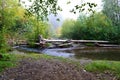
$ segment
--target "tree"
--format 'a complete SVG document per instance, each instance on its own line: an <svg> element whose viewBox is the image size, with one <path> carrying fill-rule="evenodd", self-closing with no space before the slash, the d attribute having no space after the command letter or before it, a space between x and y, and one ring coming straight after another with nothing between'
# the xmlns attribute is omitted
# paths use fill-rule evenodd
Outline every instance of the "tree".
<svg viewBox="0 0 120 80"><path fill-rule="evenodd" d="M6 44L7 46L7 41L8 33L11 28L12 27L16 25L16 20L21 17L19 16L18 18L19 11L17 11L21 9L19 9L20 7L18 4L17 0L0 0L0 49L4 49L4 51L7 47ZM13 32L15 32L14 30Z"/></svg>
<svg viewBox="0 0 120 80"><path fill-rule="evenodd" d="M74 27L75 21L71 19L72 20L65 20L62 26L61 33L62 33L61 37L66 38L72 38L72 34Z"/></svg>
<svg viewBox="0 0 120 80"><path fill-rule="evenodd" d="M115 26L119 26L120 24L120 6L119 2L120 4L119 0L103 0L104 4L103 9L103 13L107 15L106 16L110 18Z"/></svg>
<svg viewBox="0 0 120 80"><path fill-rule="evenodd" d="M112 23L110 19L105 15L102 13L96 13L89 16L90 17L82 15L78 18L78 20L74 22L70 21L69 22L67 21L66 23L66 20L62 26L62 37L73 39L79 39L77 40L81 39L84 40L82 39L89 40L111 40L118 39L115 37L119 37L118 33L116 36L115 31L116 33L115 29L117 29L112 27Z"/></svg>
<svg viewBox="0 0 120 80"><path fill-rule="evenodd" d="M7 28L13 25L14 25L15 16L14 18L15 14L15 10L17 5L18 5L16 1L14 0L1 0L0 3L0 9L1 7L0 14L0 25L1 31L3 27L6 27ZM16 11L17 11L17 10L16 9Z"/></svg>

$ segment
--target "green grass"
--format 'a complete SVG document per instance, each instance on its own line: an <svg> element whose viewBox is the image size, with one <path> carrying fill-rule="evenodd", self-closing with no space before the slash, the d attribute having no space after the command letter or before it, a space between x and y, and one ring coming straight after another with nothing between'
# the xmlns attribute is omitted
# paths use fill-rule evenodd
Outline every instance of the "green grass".
<svg viewBox="0 0 120 80"><path fill-rule="evenodd" d="M1 72L7 68L14 67L18 65L18 61L23 59L26 58L31 58L36 60L39 59L45 59L50 60L54 59L69 63L70 63L74 65L79 68L82 68L83 66L82 67L78 61L76 61L69 59L61 57L49 56L50 55L40 54L31 53L27 53L25 54L2 54L3 58L0 58L0 72ZM100 72L102 73L106 71L109 71L115 74L120 78L120 62L118 61L93 61L92 63L86 64L84 68L85 68L85 70L92 72Z"/></svg>
<svg viewBox="0 0 120 80"><path fill-rule="evenodd" d="M5 54L0 54L2 57L0 57L0 71L1 73L4 69L16 66L17 58L16 56L12 54L8 54L4 53Z"/></svg>
<svg viewBox="0 0 120 80"><path fill-rule="evenodd" d="M117 75L120 79L120 62L118 61L95 61L91 63L86 65L85 68L87 71L96 72L102 72L109 71L115 74L116 74L116 77Z"/></svg>
<svg viewBox="0 0 120 80"><path fill-rule="evenodd" d="M0 72L4 71L6 68L15 67L19 64L19 60L21 60L25 58L31 58L35 60L40 59L44 59L49 60L56 59L61 61L70 63L76 65L77 67L81 67L80 66L79 62L71 60L66 58L60 57L51 56L44 54L29 53L24 54L20 54L19 53L17 54L16 54L12 53L14 54L9 53L0 54L2 55L2 58L0 58ZM15 53L17 53L16 51Z"/></svg>
<svg viewBox="0 0 120 80"><path fill-rule="evenodd" d="M20 54L15 54L3 53L4 54L0 54L0 72L4 71L6 68L14 67L18 65L18 61L24 58L28 58L29 57L34 58L38 58L32 55Z"/></svg>
<svg viewBox="0 0 120 80"><path fill-rule="evenodd" d="M94 61L91 63L86 65L85 68L87 71L98 72L102 72L109 71L115 74L116 74L116 77L117 75L120 79L120 62L118 61ZM18 55L17 56L24 58L25 58L29 57L35 59L46 59L50 60L55 59L65 62L70 63L78 67L79 68L81 68L82 67L79 62L80 61L75 61L67 58L59 57L51 56L43 54L39 54L32 53L28 54L27 54L23 56L22 54L22 56Z"/></svg>

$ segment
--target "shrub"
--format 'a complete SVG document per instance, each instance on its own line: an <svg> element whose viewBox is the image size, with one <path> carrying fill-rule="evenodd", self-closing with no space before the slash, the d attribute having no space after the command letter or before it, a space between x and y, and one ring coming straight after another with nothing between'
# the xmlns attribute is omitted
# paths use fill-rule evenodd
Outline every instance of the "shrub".
<svg viewBox="0 0 120 80"><path fill-rule="evenodd" d="M5 38L5 33L2 29L2 31L0 31L0 52L7 52L5 51L9 50L9 45L8 47L7 42Z"/></svg>
<svg viewBox="0 0 120 80"><path fill-rule="evenodd" d="M116 42L120 42L120 29L117 29L120 27L115 27L112 23L112 21L106 16L102 13L95 13L88 17L86 16L80 16L77 21L73 22L71 21L72 22L68 21L70 22L66 21L64 22L62 28L62 36L63 38L78 39L93 40L107 40Z"/></svg>

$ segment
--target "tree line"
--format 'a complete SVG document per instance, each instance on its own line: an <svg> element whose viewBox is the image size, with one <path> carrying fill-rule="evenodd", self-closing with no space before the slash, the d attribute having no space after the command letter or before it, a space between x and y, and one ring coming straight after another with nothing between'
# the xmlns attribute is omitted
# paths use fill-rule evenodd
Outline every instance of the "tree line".
<svg viewBox="0 0 120 80"><path fill-rule="evenodd" d="M62 10L62 9L58 4L58 0L28 0L28 1L33 3L27 8L25 2L22 0L0 0L0 52L3 52L9 50L10 46L9 45L12 40L12 43L16 43L18 39L19 41L20 39L24 40L28 40L27 41L32 43L31 40L31 38L33 42L39 41L37 39L39 34L46 38L50 36L50 26L47 21L48 21L48 15L53 14L56 16L60 10L61 12ZM89 7L89 11L92 11L93 13L92 8L97 6L95 5L97 4L87 2L81 5L76 5L70 12L74 13L74 14L78 11L80 12L85 10L84 8L87 4ZM70 1L65 4L69 4L71 3Z"/></svg>
<svg viewBox="0 0 120 80"><path fill-rule="evenodd" d="M104 4L103 9L101 12L96 12L92 14L89 16L88 16L81 14L78 18L77 20L71 20L69 19L64 21L63 26L62 24L61 35L62 33L61 37L63 38L76 39L98 40L106 40L111 41L115 43L120 43L120 4L118 4L118 0L103 0Z"/></svg>
<svg viewBox="0 0 120 80"><path fill-rule="evenodd" d="M28 12L28 9L27 9L20 4L19 0L0 0L0 52L2 52L6 51L10 49L10 44L7 44L11 42L12 44L16 44L17 40L22 40L20 39L30 41L32 39L34 42L37 41L37 38L39 34L42 34L45 38L49 36L49 27L50 25L46 22L48 21L43 21L37 18L39 16L37 16L33 14Z"/></svg>

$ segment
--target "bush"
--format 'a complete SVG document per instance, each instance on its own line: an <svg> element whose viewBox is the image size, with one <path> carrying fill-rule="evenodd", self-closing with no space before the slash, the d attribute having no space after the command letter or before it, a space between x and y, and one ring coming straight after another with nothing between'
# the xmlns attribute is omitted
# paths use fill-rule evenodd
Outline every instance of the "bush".
<svg viewBox="0 0 120 80"><path fill-rule="evenodd" d="M0 54L0 61L9 61L10 60L10 56L7 54Z"/></svg>
<svg viewBox="0 0 120 80"><path fill-rule="evenodd" d="M62 31L61 29L62 34L61 37L66 38L72 38L72 29L74 25L75 21L73 20L67 20L63 23L62 27Z"/></svg>
<svg viewBox="0 0 120 80"><path fill-rule="evenodd" d="M7 42L5 38L5 33L2 29L2 31L0 31L0 52L7 52L5 51L9 50L9 45L8 47Z"/></svg>
<svg viewBox="0 0 120 80"><path fill-rule="evenodd" d="M66 20L64 24L63 22L62 31L62 37L65 38L74 39L78 39L93 40L107 40L111 41L120 42L120 29L117 29L120 27L115 27L112 23L112 21L106 16L102 13L95 13L97 14L92 14L92 15L88 17L84 16L80 16L76 22L75 20L74 24L71 20L71 22L66 22Z"/></svg>
<svg viewBox="0 0 120 80"><path fill-rule="evenodd" d="M18 57L17 56L15 56L15 54L7 54L8 53L0 54L0 72L4 70L7 68L16 66L16 61L18 60ZM17 58L16 57L17 57Z"/></svg>
<svg viewBox="0 0 120 80"><path fill-rule="evenodd" d="M49 25L47 23L33 19L31 19L29 23L29 25L31 25L30 31L26 34L29 42L31 42L31 40L34 42L38 42L38 36L41 35L44 37L42 38L47 38L49 35Z"/></svg>

